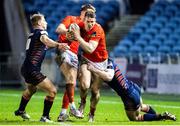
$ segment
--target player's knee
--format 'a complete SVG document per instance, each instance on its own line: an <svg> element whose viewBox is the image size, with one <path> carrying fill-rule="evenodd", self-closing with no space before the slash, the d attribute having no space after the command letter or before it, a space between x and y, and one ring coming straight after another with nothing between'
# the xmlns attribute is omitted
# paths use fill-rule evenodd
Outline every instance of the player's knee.
<svg viewBox="0 0 180 126"><path fill-rule="evenodd" d="M100 95L99 90L92 90L91 93L93 98L99 99Z"/></svg>
<svg viewBox="0 0 180 126"><path fill-rule="evenodd" d="M144 115L138 114L140 115L136 116L136 121L144 121Z"/></svg>
<svg viewBox="0 0 180 126"><path fill-rule="evenodd" d="M88 90L89 87L87 86L88 84L84 81L82 81L80 86L81 90L85 90L84 91Z"/></svg>
<svg viewBox="0 0 180 126"><path fill-rule="evenodd" d="M76 80L72 78L71 79L67 79L67 82L66 83L75 85L76 84Z"/></svg>
<svg viewBox="0 0 180 126"><path fill-rule="evenodd" d="M76 83L76 74L75 76L72 72L71 74L69 74L66 78L67 83L74 83L72 84Z"/></svg>
<svg viewBox="0 0 180 126"><path fill-rule="evenodd" d="M52 93L54 94L54 98L55 97L57 93L57 89L55 87L52 91Z"/></svg>
<svg viewBox="0 0 180 126"><path fill-rule="evenodd" d="M129 116L131 117L128 117L130 121L138 121L138 118L134 116Z"/></svg>
<svg viewBox="0 0 180 126"><path fill-rule="evenodd" d="M100 91L99 88L93 87L92 85L91 90L92 94L99 95L100 95Z"/></svg>
<svg viewBox="0 0 180 126"><path fill-rule="evenodd" d="M133 121L143 121L141 117L142 116L136 116L134 115L128 118L130 119L128 120Z"/></svg>
<svg viewBox="0 0 180 126"><path fill-rule="evenodd" d="M30 93L32 95L36 93L37 89L33 89L35 90L31 90Z"/></svg>
<svg viewBox="0 0 180 126"><path fill-rule="evenodd" d="M51 97L55 97L57 93L57 89L55 87L51 89L49 93L49 94Z"/></svg>
<svg viewBox="0 0 180 126"><path fill-rule="evenodd" d="M36 91L36 89L34 89L28 88L23 94L23 96L29 97L30 98Z"/></svg>
<svg viewBox="0 0 180 126"><path fill-rule="evenodd" d="M128 117L129 120L132 121L138 121L138 116L134 115L136 114L130 113L126 113Z"/></svg>
<svg viewBox="0 0 180 126"><path fill-rule="evenodd" d="M85 93L86 91L87 93L88 89L82 86L80 86L80 91Z"/></svg>

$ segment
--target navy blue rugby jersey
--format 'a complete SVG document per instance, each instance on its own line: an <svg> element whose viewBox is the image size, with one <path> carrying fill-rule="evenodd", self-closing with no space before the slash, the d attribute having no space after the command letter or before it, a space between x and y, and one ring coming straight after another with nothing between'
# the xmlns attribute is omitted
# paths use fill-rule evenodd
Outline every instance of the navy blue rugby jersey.
<svg viewBox="0 0 180 126"><path fill-rule="evenodd" d="M132 92L133 88L133 83L130 82L132 81L128 81L124 75L122 73L118 67L112 60L108 59L108 64L107 69L113 69L114 71L114 76L112 80L108 82L106 82L109 86L115 90L118 94L119 95L121 96L126 95Z"/></svg>
<svg viewBox="0 0 180 126"><path fill-rule="evenodd" d="M48 37L48 33L46 31L39 29L34 29L32 33L29 34L28 39L26 45L26 57L23 65L27 67L27 69L32 70L39 70L41 69L41 65L44 59L46 53L47 47L42 41L41 43L40 36L43 35L47 35Z"/></svg>

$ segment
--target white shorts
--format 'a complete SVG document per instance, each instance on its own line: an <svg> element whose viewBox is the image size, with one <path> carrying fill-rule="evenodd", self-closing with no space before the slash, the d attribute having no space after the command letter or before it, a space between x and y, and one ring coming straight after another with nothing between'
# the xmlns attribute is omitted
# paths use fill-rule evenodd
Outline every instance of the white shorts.
<svg viewBox="0 0 180 126"><path fill-rule="evenodd" d="M69 50L67 50L61 54L62 62L65 62L71 66L76 67L74 68L78 68L78 59L77 55Z"/></svg>
<svg viewBox="0 0 180 126"><path fill-rule="evenodd" d="M92 65L96 68L100 70L106 70L107 68L108 62L107 58L105 61L101 62L93 62L88 59L84 57L83 57L85 61L86 59L87 63L90 63Z"/></svg>

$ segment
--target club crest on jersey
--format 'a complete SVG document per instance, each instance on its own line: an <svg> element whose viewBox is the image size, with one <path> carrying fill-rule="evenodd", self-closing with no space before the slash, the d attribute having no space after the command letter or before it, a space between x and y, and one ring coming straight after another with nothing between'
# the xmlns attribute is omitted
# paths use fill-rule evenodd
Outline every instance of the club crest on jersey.
<svg viewBox="0 0 180 126"><path fill-rule="evenodd" d="M96 36L96 32L93 32L91 35L91 37L95 37Z"/></svg>

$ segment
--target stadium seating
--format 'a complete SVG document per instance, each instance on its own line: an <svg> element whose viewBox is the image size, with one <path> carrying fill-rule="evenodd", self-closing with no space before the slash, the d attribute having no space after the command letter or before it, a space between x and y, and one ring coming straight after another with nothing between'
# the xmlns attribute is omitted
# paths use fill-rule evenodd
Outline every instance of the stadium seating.
<svg viewBox="0 0 180 126"><path fill-rule="evenodd" d="M142 39L136 41L135 45L140 46L142 48L146 47L148 45L148 41L144 40L140 40Z"/></svg>
<svg viewBox="0 0 180 126"><path fill-rule="evenodd" d="M140 19L130 30L128 34L123 39L118 42L118 45L114 48L117 48L117 46L124 46L128 47L127 53L128 52L133 54L128 56L129 59L133 57L134 53L135 53L139 56L137 60L141 60L146 62L143 63L151 63L152 59L153 59L153 63L173 63L169 60L177 59L176 60L180 59L179 55L180 53L180 28L179 30L180 24L180 2L179 0L169 1L159 0L152 5L150 10L143 16ZM113 56L117 56L121 54L117 54ZM177 63L180 61L176 62Z"/></svg>
<svg viewBox="0 0 180 126"><path fill-rule="evenodd" d="M34 13L40 12L40 13L44 14L48 24L48 28L47 30L49 34L49 35L52 39L57 40L58 35L55 32L55 30L62 19L66 17L67 15L71 15L76 16L80 15L80 9L83 4L92 3L90 4L94 5L97 11L96 13L97 17L97 22L103 26L105 30L108 25L108 23L119 17L119 2L118 2L115 0L105 1L101 0L97 1L81 0L78 1L74 0L62 0L64 1L56 0L22 0L25 12L27 16L28 22L30 22L29 20L29 16ZM51 51L50 51L46 53L51 53ZM49 56L52 54L48 54Z"/></svg>
<svg viewBox="0 0 180 126"><path fill-rule="evenodd" d="M157 48L156 47L151 45L152 46L146 46L144 49L144 53L156 54L155 53L157 52Z"/></svg>
<svg viewBox="0 0 180 126"><path fill-rule="evenodd" d="M124 40L119 42L119 44L127 47L128 48L132 46L133 44L133 42L132 41L128 39L124 39Z"/></svg>
<svg viewBox="0 0 180 126"><path fill-rule="evenodd" d="M63 1L55 0L23 0L23 3L25 11L27 15L27 17L32 14L38 12L43 13L46 17L48 24L50 25L48 30L49 34L49 35L53 37L53 39L57 39L57 35L54 35L53 29L55 32L55 29L60 22L65 16L70 15L78 16L80 13L80 8L82 4L90 3L96 7L97 13L97 22L101 24L104 27L106 27L108 23L116 18L118 18L119 14L119 4L116 0L108 1L110 2L100 1L93 1L91 2L87 0L82 0L78 1L68 0ZM53 27L50 26L55 26Z"/></svg>
<svg viewBox="0 0 180 126"><path fill-rule="evenodd" d="M120 45L122 46L117 46L114 50L114 56L118 57L120 56L123 57L121 56L126 56L126 55L128 52L127 53L128 49L126 46Z"/></svg>

